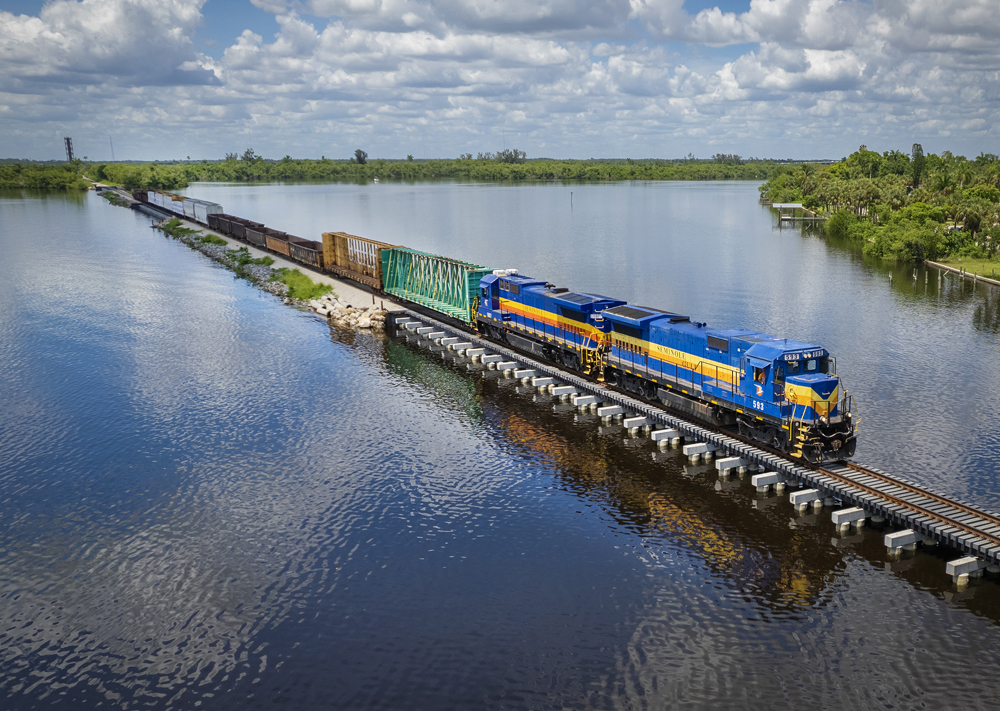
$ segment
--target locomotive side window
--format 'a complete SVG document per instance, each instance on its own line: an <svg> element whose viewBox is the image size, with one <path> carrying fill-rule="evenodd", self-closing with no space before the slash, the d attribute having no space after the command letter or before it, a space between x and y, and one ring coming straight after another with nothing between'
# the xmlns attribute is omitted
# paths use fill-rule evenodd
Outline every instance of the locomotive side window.
<svg viewBox="0 0 1000 711"><path fill-rule="evenodd" d="M776 363L774 373L774 382L784 382L785 377L784 374L784 369L782 365Z"/></svg>
<svg viewBox="0 0 1000 711"><path fill-rule="evenodd" d="M787 363L788 373L790 375L797 375L801 373L801 363L798 361L792 361Z"/></svg>
<svg viewBox="0 0 1000 711"><path fill-rule="evenodd" d="M810 359L805 362L805 371L808 373L812 373L816 372L817 368L817 361L814 359Z"/></svg>

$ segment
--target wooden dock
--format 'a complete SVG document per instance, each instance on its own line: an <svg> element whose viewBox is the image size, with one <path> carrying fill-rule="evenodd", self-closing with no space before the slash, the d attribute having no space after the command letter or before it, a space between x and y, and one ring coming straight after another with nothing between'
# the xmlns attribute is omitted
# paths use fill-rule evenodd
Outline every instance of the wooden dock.
<svg viewBox="0 0 1000 711"><path fill-rule="evenodd" d="M804 207L802 203L763 203L769 205L772 209L777 209L779 214L779 223L790 222L808 222L813 223L825 221L827 218L819 215L815 212Z"/></svg>

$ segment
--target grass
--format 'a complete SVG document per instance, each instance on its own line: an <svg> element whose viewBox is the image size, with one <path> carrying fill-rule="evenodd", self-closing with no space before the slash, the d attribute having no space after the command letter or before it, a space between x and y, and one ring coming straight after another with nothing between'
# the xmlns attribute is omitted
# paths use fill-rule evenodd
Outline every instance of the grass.
<svg viewBox="0 0 1000 711"><path fill-rule="evenodd" d="M238 272L248 265L258 265L269 266L273 265L274 261L271 257L265 256L258 258L253 258L250 253L247 247L240 247L240 249L232 250L226 253L225 258L232 263L234 267Z"/></svg>
<svg viewBox="0 0 1000 711"><path fill-rule="evenodd" d="M228 244L225 240L218 236L209 234L198 238L198 241L202 243L215 245L220 246L225 246Z"/></svg>
<svg viewBox="0 0 1000 711"><path fill-rule="evenodd" d="M112 204L121 207L128 207L128 203L115 193L110 191L103 191L100 196L107 200Z"/></svg>
<svg viewBox="0 0 1000 711"><path fill-rule="evenodd" d="M197 234L201 234L201 232L193 229L182 227L181 220L174 218L159 228L170 236L177 238Z"/></svg>
<svg viewBox="0 0 1000 711"><path fill-rule="evenodd" d="M967 272L994 279L1000 279L1000 261L957 257L949 257L951 258L935 260L939 263L958 269L963 269Z"/></svg>
<svg viewBox="0 0 1000 711"><path fill-rule="evenodd" d="M280 281L289 287L289 296L293 298L306 301L307 300L316 299L332 290L331 285L315 283L307 276L297 269L280 268L273 271L271 281Z"/></svg>

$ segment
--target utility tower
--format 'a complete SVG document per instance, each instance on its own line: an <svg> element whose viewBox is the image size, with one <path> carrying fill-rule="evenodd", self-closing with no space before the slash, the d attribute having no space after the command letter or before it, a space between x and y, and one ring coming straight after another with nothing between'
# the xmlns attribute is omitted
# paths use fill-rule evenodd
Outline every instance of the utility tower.
<svg viewBox="0 0 1000 711"><path fill-rule="evenodd" d="M73 151L72 138L70 137L65 137L64 140L67 157L67 162L72 162L74 157Z"/></svg>

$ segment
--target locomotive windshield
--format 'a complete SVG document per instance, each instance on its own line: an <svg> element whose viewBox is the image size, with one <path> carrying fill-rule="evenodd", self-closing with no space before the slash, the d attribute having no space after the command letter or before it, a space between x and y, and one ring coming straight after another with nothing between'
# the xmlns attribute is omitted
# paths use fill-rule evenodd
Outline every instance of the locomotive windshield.
<svg viewBox="0 0 1000 711"><path fill-rule="evenodd" d="M791 361L786 363L787 369L787 374L791 376L803 374L807 375L821 373L826 374L830 374L830 365L828 356L824 356L819 358L812 358L799 361Z"/></svg>

